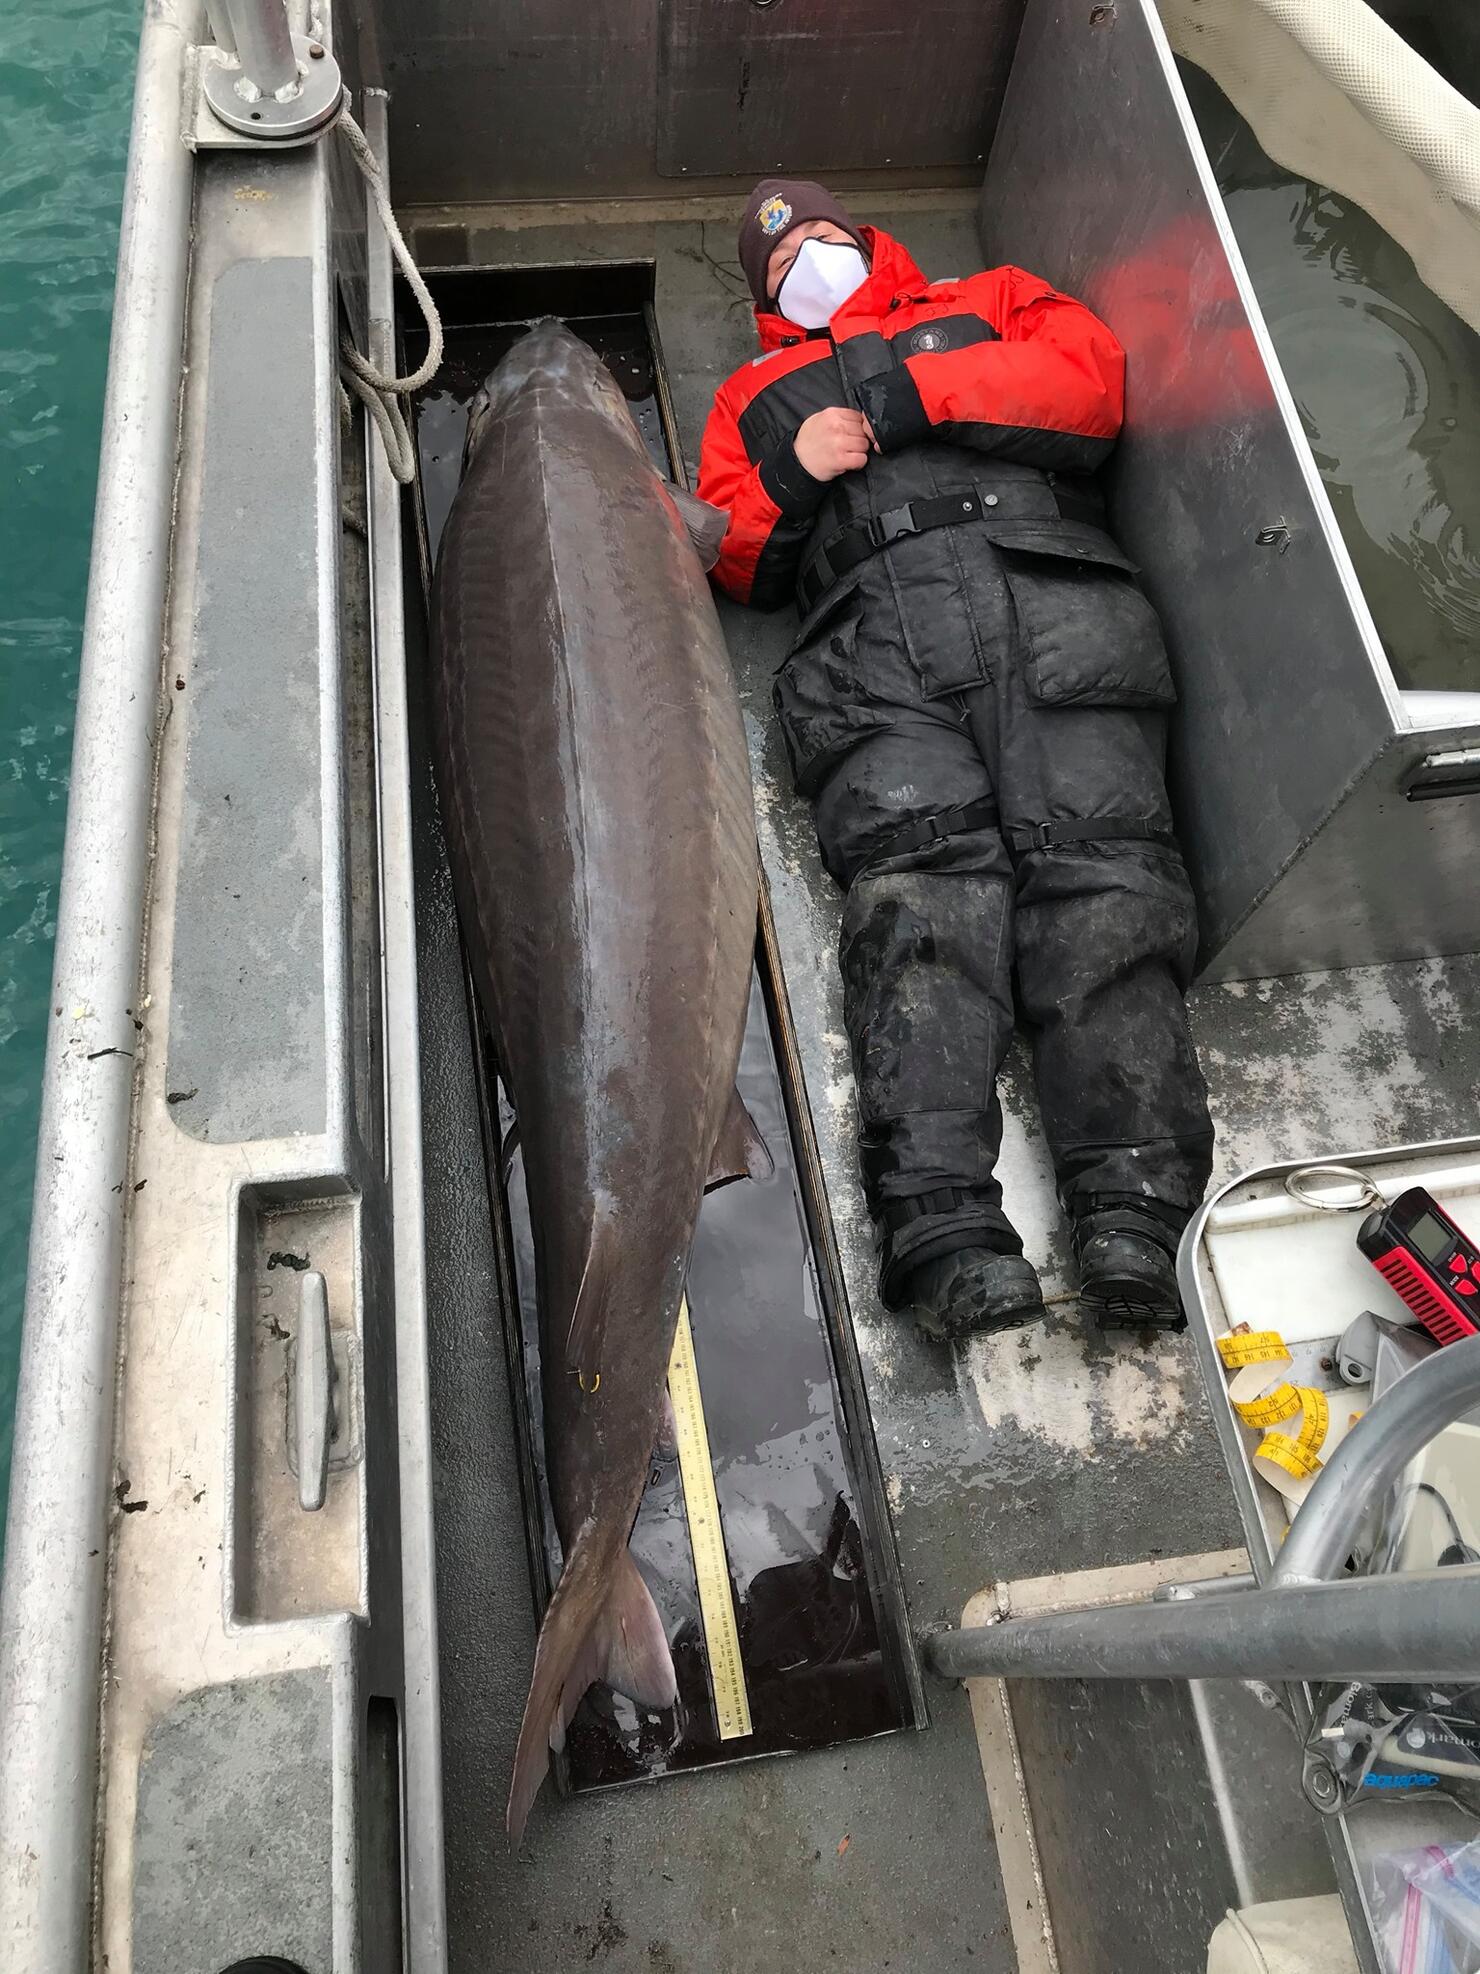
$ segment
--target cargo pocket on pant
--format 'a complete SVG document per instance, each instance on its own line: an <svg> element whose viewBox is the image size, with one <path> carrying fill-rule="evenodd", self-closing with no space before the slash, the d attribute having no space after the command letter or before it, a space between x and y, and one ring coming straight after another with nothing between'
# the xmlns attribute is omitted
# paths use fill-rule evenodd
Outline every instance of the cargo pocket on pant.
<svg viewBox="0 0 1480 1974"><path fill-rule="evenodd" d="M1013 600L1029 698L1039 705L1081 705L1126 708L1168 708L1177 695L1157 614L1135 580L1135 566L1098 530L1085 528L1068 535L1021 536L998 544Z"/></svg>
<svg viewBox="0 0 1480 1974"><path fill-rule="evenodd" d="M854 658L863 605L856 593L848 592L807 626L773 680L772 695L798 794L811 796L838 762L865 739L890 725L890 713L870 700L856 674Z"/></svg>

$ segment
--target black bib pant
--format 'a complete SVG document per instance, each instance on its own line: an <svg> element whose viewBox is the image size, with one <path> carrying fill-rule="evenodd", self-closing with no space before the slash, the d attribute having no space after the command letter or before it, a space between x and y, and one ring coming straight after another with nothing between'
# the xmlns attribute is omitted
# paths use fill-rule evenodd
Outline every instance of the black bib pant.
<svg viewBox="0 0 1480 1974"><path fill-rule="evenodd" d="M847 894L840 948L847 1028L856 1072L863 1182L881 1240L883 1298L897 1303L911 1268L964 1245L1017 1246L995 1174L1003 1124L994 1083L1018 1019L1031 1037L1039 1105L1062 1204L1071 1217L1108 1201L1154 1201L1173 1228L1201 1200L1211 1169L1212 1128L1183 1003L1196 951L1195 905L1173 833L1164 780L1166 711L1173 693L1158 624L1128 565L1099 527L1011 521L996 525L960 525L895 540L819 590L801 635L775 680L774 699L799 791L810 799L824 862ZM1037 473L1012 478L989 509L1022 507ZM990 468L974 484L986 501Z"/></svg>

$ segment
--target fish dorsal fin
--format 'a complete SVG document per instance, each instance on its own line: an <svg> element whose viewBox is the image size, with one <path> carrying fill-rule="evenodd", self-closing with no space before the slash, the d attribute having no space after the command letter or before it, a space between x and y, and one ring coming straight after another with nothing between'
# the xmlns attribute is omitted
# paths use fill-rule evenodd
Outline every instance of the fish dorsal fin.
<svg viewBox="0 0 1480 1974"><path fill-rule="evenodd" d="M729 523L729 515L726 510L713 506L674 482L665 480L664 485L672 498L703 569L707 572L715 566Z"/></svg>
<svg viewBox="0 0 1480 1974"><path fill-rule="evenodd" d="M757 1180L768 1178L775 1171L774 1162L767 1147L737 1090L732 1088L725 1115L712 1154L705 1189L709 1191L738 1179L749 1178Z"/></svg>
<svg viewBox="0 0 1480 1974"><path fill-rule="evenodd" d="M587 1256L568 1331L565 1352L566 1370L581 1374L587 1382L599 1375L611 1273L611 1259L615 1249L615 1226L611 1214L598 1206L593 1222Z"/></svg>

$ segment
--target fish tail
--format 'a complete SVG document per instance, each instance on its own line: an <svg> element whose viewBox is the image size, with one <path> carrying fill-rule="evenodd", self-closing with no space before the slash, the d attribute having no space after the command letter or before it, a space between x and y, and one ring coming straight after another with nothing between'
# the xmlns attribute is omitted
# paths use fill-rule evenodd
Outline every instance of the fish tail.
<svg viewBox="0 0 1480 1974"><path fill-rule="evenodd" d="M625 1546L612 1560L609 1541L592 1525L578 1537L544 1617L513 1769L506 1820L510 1837L518 1844L532 1803L547 1771L550 1750L563 1747L565 1730L589 1686L602 1680L647 1710L660 1711L676 1703L676 1677L664 1629L652 1596Z"/></svg>

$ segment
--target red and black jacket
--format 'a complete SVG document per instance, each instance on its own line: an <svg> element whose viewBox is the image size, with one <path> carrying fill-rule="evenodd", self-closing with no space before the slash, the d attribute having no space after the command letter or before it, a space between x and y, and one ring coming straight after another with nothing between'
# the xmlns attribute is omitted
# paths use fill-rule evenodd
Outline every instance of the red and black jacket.
<svg viewBox="0 0 1480 1974"><path fill-rule="evenodd" d="M1093 472L1109 456L1122 422L1124 357L1116 338L1090 311L1020 269L1006 266L961 279L928 283L904 248L885 233L865 226L871 274L822 332L804 333L775 313L756 311L763 353L731 377L718 394L703 437L698 493L731 516L714 577L736 599L772 609L788 600L810 554L841 528L961 486L980 486L998 466L1005 480L1063 484ZM849 404L866 413L882 451L865 468L827 484L813 479L796 457L795 433L814 411Z"/></svg>

